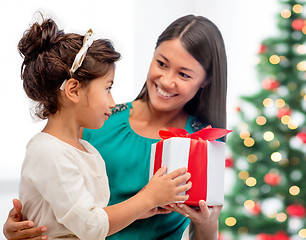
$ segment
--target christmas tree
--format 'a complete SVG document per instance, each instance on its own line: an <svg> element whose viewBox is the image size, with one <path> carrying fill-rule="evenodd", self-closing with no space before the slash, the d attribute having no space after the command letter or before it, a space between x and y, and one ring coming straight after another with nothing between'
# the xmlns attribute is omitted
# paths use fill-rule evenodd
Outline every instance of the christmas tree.
<svg viewBox="0 0 306 240"><path fill-rule="evenodd" d="M306 47L305 43L306 37L306 21L302 11L305 6L305 0L289 0L280 2L281 8L278 19L279 36L263 40L259 48L257 65L258 75L261 85L260 89L254 95L241 97L241 105L236 109L241 121L228 138L227 144L231 153L226 160L226 165L234 174L236 178L230 193L225 198L225 203L219 219L220 225L220 239L224 240L235 239L278 240L297 239L306 239L306 219L305 215L306 203L306 97Z"/></svg>

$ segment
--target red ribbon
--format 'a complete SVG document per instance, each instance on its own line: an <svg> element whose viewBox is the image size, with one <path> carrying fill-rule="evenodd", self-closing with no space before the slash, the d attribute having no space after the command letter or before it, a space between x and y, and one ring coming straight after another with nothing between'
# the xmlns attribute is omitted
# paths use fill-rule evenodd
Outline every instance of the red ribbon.
<svg viewBox="0 0 306 240"><path fill-rule="evenodd" d="M173 137L179 137L195 139L200 139L204 140L213 141L228 134L229 133L233 131L231 130L224 129L218 128L212 128L210 125L198 131L191 134L189 134L185 129L171 128L170 126L169 131L163 130L159 130L159 134L161 138L166 139Z"/></svg>
<svg viewBox="0 0 306 240"><path fill-rule="evenodd" d="M188 170L191 174L189 181L194 183L191 189L190 189L185 193L189 195L189 199L185 203L190 206L198 206L199 200L203 199L203 200L207 201L207 161L208 163L207 154L207 141L201 141L190 139L190 147L188 163Z"/></svg>
<svg viewBox="0 0 306 240"><path fill-rule="evenodd" d="M162 165L162 161L163 145L163 141L159 141L159 143L158 141L156 145L155 156L154 171L154 175L161 166L162 168L161 163Z"/></svg>

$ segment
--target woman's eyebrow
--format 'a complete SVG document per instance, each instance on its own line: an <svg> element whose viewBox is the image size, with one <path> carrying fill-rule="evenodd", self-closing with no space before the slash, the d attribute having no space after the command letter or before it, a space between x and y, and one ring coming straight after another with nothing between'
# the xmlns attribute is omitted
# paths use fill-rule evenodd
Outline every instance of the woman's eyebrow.
<svg viewBox="0 0 306 240"><path fill-rule="evenodd" d="M185 67L180 67L181 70L190 71L191 72L195 72L193 70ZM160 54L159 54L166 62L170 62L169 61L164 55Z"/></svg>
<svg viewBox="0 0 306 240"><path fill-rule="evenodd" d="M195 72L191 69L189 69L184 67L180 67L180 69L187 71Z"/></svg>
<svg viewBox="0 0 306 240"><path fill-rule="evenodd" d="M169 62L169 61L166 57L161 54L159 54L165 61Z"/></svg>

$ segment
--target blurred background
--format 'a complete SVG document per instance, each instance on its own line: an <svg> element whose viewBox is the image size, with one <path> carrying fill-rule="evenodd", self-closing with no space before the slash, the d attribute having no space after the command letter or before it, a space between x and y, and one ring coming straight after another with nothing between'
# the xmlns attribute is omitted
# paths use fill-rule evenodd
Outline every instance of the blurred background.
<svg viewBox="0 0 306 240"><path fill-rule="evenodd" d="M83 35L90 27L94 31L96 38L107 38L112 40L116 48L122 55L122 59L117 63L114 87L112 91L116 102L121 103L133 100L141 88L145 80L157 38L168 25L177 18L187 14L202 15L213 21L218 27L223 35L228 58L228 128L234 128L239 121L239 117L240 95L253 95L261 88L256 67L258 63L258 53L262 47L261 41L268 36L273 36L278 34L277 21L282 6L278 0L234 0L230 1L224 0L150 0L146 1L136 0L115 0L111 1L101 0L75 1L13 0L0 2L0 24L1 28L0 48L1 56L0 60L1 84L0 94L1 114L0 123L2 136L0 142L1 149L0 172L0 226L2 227L9 211L12 206L11 200L18 197L18 186L19 176L27 142L32 136L43 128L45 122L31 117L30 112L31 104L24 93L20 76L20 69L22 60L17 51L17 45L24 31L39 18L38 10L46 17L52 17L65 32L75 32ZM227 172L226 192L229 193L234 183L234 170ZM4 238L1 230L0 239ZM250 115L255 114L251 110Z"/></svg>

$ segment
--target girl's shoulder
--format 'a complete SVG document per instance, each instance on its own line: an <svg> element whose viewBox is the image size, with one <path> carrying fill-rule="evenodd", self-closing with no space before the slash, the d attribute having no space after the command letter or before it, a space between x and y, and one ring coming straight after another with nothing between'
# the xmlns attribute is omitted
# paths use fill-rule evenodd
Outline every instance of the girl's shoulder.
<svg viewBox="0 0 306 240"><path fill-rule="evenodd" d="M40 153L48 155L56 155L54 156L62 155L63 153L67 154L68 152L72 153L82 151L78 149L70 144L58 138L57 137L45 132L39 132L31 138L27 145L27 150L31 150L36 153ZM81 143L84 143L89 149L89 144L84 142Z"/></svg>
<svg viewBox="0 0 306 240"><path fill-rule="evenodd" d="M25 162L33 164L39 164L44 166L48 166L53 163L57 165L64 159L70 159L74 162L75 156L76 148L61 140L45 132L41 132L34 135L28 143L26 149L26 153ZM48 167L45 168L48 169Z"/></svg>

